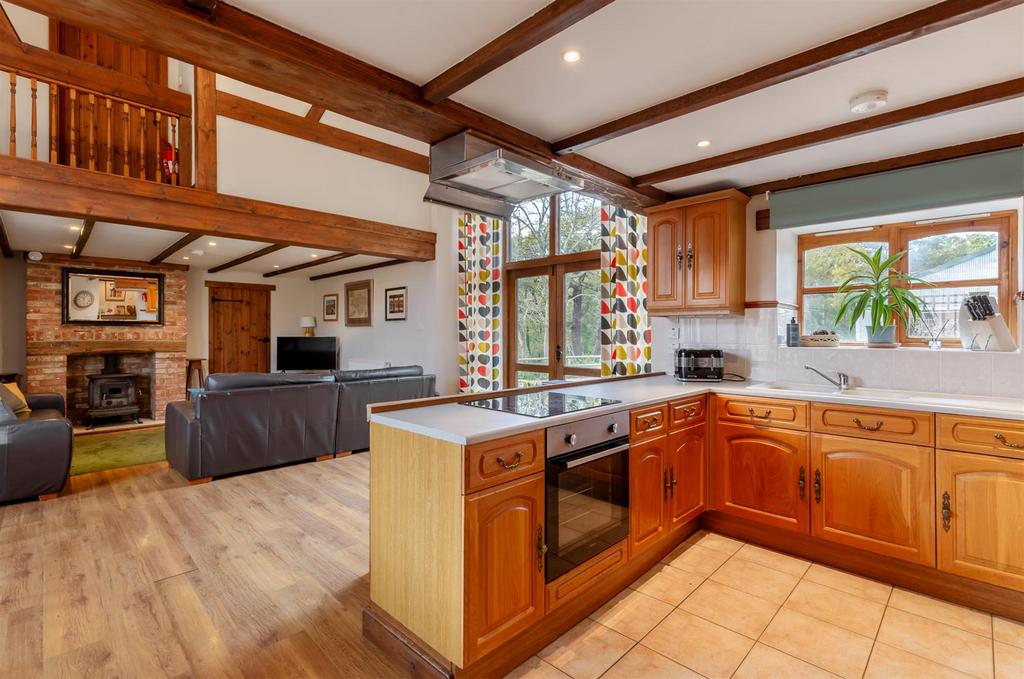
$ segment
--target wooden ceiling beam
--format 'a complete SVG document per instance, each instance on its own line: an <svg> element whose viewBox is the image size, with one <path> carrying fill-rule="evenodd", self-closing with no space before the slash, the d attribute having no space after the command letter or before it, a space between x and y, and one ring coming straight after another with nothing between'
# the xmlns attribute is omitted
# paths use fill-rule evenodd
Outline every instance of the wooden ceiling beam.
<svg viewBox="0 0 1024 679"><path fill-rule="evenodd" d="M283 268L274 270L263 274L263 277L269 278L331 263L355 256L349 253L339 253L323 258L318 258L314 260Z"/></svg>
<svg viewBox="0 0 1024 679"><path fill-rule="evenodd" d="M289 246L282 244L272 244L240 257L225 263L209 269L209 273L218 273L222 271L230 269L258 258L280 251Z"/></svg>
<svg viewBox="0 0 1024 679"><path fill-rule="evenodd" d="M936 4L711 85L693 91L554 142L552 146L557 153L578 152L589 147L720 103L890 47L1021 4L1024 0L945 0Z"/></svg>
<svg viewBox="0 0 1024 679"><path fill-rule="evenodd" d="M449 99L434 105L422 97L419 86L395 75L220 1L211 17L187 10L179 0L12 0L17 4L54 18L134 44L139 45L229 77L318 106L347 117L432 144L468 129L493 137L502 143L550 161L556 156L549 142ZM570 155L559 158L560 162L587 175L585 191L626 208L640 209L669 200L669 195L653 187L635 187L620 173L598 163ZM139 30L146 26L160 26L160 30Z"/></svg>
<svg viewBox="0 0 1024 679"><path fill-rule="evenodd" d="M634 180L637 185L649 185L665 182L775 155L882 130L943 115L966 110L1024 96L1024 77L1021 77L899 109L877 114L809 132L698 160L638 176Z"/></svg>
<svg viewBox="0 0 1024 679"><path fill-rule="evenodd" d="M316 281L351 274L364 272L405 263L408 263L403 260L391 260L380 262L363 266L351 268L329 273L314 275L309 278L310 281Z"/></svg>
<svg viewBox="0 0 1024 679"><path fill-rule="evenodd" d="M485 45L472 54L434 78L422 87L422 96L429 102L436 103L446 99L486 75L609 4L613 0L555 0L531 16Z"/></svg>
<svg viewBox="0 0 1024 679"><path fill-rule="evenodd" d="M0 252L5 258L9 258L13 257L13 253L6 230L2 215L0 215Z"/></svg>
<svg viewBox="0 0 1024 679"><path fill-rule="evenodd" d="M148 262L154 265L159 264L174 254L192 243L202 237L202 233L188 233L170 245Z"/></svg>
<svg viewBox="0 0 1024 679"><path fill-rule="evenodd" d="M259 201L252 199L180 187L7 156L0 156L0 208L25 211L208 235L415 260L434 259L436 233L376 221Z"/></svg>
<svg viewBox="0 0 1024 679"><path fill-rule="evenodd" d="M323 116L326 112L326 109L320 106L312 105L305 115L305 118L316 122L320 122Z"/></svg>
<svg viewBox="0 0 1024 679"><path fill-rule="evenodd" d="M921 152L864 163L753 185L740 190L747 194L753 195L796 188L845 179L853 178L937 162L1024 146L1024 131L1017 133L929 150Z"/></svg>
<svg viewBox="0 0 1024 679"><path fill-rule="evenodd" d="M308 116L300 116L219 90L216 94L216 106L217 114L288 135L425 174L429 172L429 158L425 155L318 122Z"/></svg>
<svg viewBox="0 0 1024 679"><path fill-rule="evenodd" d="M77 259L81 257L95 225L95 220L89 219L85 219L82 226L76 243L70 255L71 259Z"/></svg>
<svg viewBox="0 0 1024 679"><path fill-rule="evenodd" d="M2 6L0 9L0 36L4 36L9 41L11 41L17 44L21 42L16 30Z"/></svg>

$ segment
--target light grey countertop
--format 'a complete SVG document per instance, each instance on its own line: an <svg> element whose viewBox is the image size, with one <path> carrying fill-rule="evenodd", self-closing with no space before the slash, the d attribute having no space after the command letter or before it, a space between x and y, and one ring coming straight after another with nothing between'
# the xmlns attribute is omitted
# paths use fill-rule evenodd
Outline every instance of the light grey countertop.
<svg viewBox="0 0 1024 679"><path fill-rule="evenodd" d="M546 418L536 418L474 407L456 403L434 405L372 414L371 422L463 445L476 443L567 423L589 417L707 393L812 401L1020 420L1024 420L1024 400L992 397L856 388L841 393L826 384L731 382L711 383L682 383L667 375L588 384L567 384L552 390L558 392L593 396L621 401L617 404ZM487 398L487 393L480 393L479 398Z"/></svg>

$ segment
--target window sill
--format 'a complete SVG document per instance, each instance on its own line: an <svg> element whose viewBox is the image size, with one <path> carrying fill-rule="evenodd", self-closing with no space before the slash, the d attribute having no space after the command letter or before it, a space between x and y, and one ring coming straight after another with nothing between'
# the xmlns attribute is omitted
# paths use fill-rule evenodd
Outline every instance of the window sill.
<svg viewBox="0 0 1024 679"><path fill-rule="evenodd" d="M917 346L913 345L896 347L870 347L863 345L841 345L837 347L791 347L781 344L777 346L781 350L839 351L862 352L866 351L875 352L913 352L924 353L993 354L1021 354L1021 348L1011 352L991 351L973 351L957 346L945 346L940 349L931 349L926 346Z"/></svg>

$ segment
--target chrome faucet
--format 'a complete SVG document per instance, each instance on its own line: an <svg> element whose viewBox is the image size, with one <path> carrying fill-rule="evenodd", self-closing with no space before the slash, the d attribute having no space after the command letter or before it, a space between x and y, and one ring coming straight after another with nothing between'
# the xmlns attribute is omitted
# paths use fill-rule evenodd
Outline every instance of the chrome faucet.
<svg viewBox="0 0 1024 679"><path fill-rule="evenodd" d="M850 378L848 374L836 371L837 379L833 379L824 373L809 365L805 365L804 368L817 374L837 387L840 391L844 391L848 389L850 385Z"/></svg>

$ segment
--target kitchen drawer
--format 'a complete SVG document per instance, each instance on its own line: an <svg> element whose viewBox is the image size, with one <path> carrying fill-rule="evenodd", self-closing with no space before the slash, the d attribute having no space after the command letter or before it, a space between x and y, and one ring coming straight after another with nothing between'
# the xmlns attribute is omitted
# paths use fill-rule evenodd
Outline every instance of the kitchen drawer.
<svg viewBox="0 0 1024 679"><path fill-rule="evenodd" d="M703 395L697 398L684 399L673 401L668 404L669 414L669 424L670 428L675 429L704 421L705 417L706 400L706 396Z"/></svg>
<svg viewBox="0 0 1024 679"><path fill-rule="evenodd" d="M487 488L537 472L543 471L545 463L545 430L536 431L472 445L466 447L466 460L465 493L470 493Z"/></svg>
<svg viewBox="0 0 1024 679"><path fill-rule="evenodd" d="M717 418L720 422L799 430L808 430L808 403L800 401L764 398L717 395Z"/></svg>
<svg viewBox="0 0 1024 679"><path fill-rule="evenodd" d="M668 404L634 410L630 414L631 426L630 431L632 440L637 440L665 433L668 428Z"/></svg>
<svg viewBox="0 0 1024 679"><path fill-rule="evenodd" d="M938 418L937 435L939 448L964 451L986 453L1013 458L1024 459L1024 421L939 414Z"/></svg>
<svg viewBox="0 0 1024 679"><path fill-rule="evenodd" d="M607 549L583 564L573 569L547 585L546 592L546 612L550 612L571 601L578 595L588 591L590 585L600 578L616 570L627 562L627 541L624 540Z"/></svg>
<svg viewBox="0 0 1024 679"><path fill-rule="evenodd" d="M811 428L813 432L863 438L900 443L928 446L934 446L934 422L932 413L850 406L822 403L812 403L810 408Z"/></svg>

